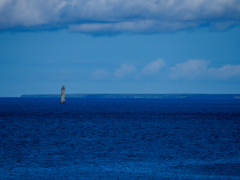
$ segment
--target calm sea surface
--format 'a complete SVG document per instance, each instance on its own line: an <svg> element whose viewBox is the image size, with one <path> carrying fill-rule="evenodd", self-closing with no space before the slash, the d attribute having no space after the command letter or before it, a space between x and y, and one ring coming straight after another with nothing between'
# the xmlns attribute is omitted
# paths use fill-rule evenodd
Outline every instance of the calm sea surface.
<svg viewBox="0 0 240 180"><path fill-rule="evenodd" d="M60 105L60 99L28 98L0 98L0 179L240 179L240 99L234 99L105 99L67 99L64 105Z"/></svg>

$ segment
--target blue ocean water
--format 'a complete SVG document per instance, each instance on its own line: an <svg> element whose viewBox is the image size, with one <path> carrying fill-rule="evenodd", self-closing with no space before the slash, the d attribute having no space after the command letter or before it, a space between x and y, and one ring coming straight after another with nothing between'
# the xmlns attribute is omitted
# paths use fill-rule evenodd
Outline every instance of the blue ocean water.
<svg viewBox="0 0 240 180"><path fill-rule="evenodd" d="M52 98L0 98L0 179L7 179L240 179L240 99L235 99L67 99L65 104L61 105L59 99Z"/></svg>

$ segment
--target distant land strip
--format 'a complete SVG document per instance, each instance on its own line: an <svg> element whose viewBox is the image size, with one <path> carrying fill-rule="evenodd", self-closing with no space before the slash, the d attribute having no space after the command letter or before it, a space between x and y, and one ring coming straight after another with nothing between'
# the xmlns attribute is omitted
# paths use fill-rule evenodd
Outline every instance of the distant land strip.
<svg viewBox="0 0 240 180"><path fill-rule="evenodd" d="M203 99L239 99L240 101L240 94L66 94L66 98L156 98L175 99L183 98ZM22 95L21 98L60 98L61 95L59 94L34 94L30 95Z"/></svg>

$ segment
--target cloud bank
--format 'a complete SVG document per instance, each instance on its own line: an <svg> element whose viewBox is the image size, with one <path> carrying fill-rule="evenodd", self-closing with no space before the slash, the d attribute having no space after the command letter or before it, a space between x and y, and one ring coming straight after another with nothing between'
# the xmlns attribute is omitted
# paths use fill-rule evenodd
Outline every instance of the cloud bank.
<svg viewBox="0 0 240 180"><path fill-rule="evenodd" d="M194 60L189 60L185 62L177 64L173 67L170 70L170 71L169 75L170 79L179 80L192 80L197 81L195 80L211 81L215 81L234 80L240 80L240 65L232 65L228 64L226 65L222 65L222 67L218 68L213 67L209 67L209 61L196 59Z"/></svg>
<svg viewBox="0 0 240 180"><path fill-rule="evenodd" d="M148 33L169 32L192 28L197 28L203 26L218 30L224 30L232 26L240 25L240 5L239 0L152 0L137 0L133 1L125 0L54 0L0 0L0 31L23 30L35 31L38 30L67 29L71 31L83 33L96 34L137 33Z"/></svg>
<svg viewBox="0 0 240 180"><path fill-rule="evenodd" d="M113 81L118 80L132 80L137 81L146 80L146 78L150 80L165 81L230 81L240 81L240 64L233 65L229 64L225 64L218 68L210 66L210 61L202 59L191 59L181 63L179 63L172 67L168 67L166 62L162 59L157 59L157 60L150 62L143 67L137 67L133 65L123 64L117 69L114 70L112 74L102 69L98 69L92 73L92 80L97 81L102 81L109 80Z"/></svg>

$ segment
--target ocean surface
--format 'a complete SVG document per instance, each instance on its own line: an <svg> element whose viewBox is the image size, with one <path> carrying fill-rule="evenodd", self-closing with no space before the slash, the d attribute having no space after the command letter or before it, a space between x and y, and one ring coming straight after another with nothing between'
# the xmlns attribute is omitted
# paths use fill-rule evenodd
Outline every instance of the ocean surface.
<svg viewBox="0 0 240 180"><path fill-rule="evenodd" d="M0 179L205 179L240 179L240 99L67 99L65 104L61 105L59 98L0 98Z"/></svg>

